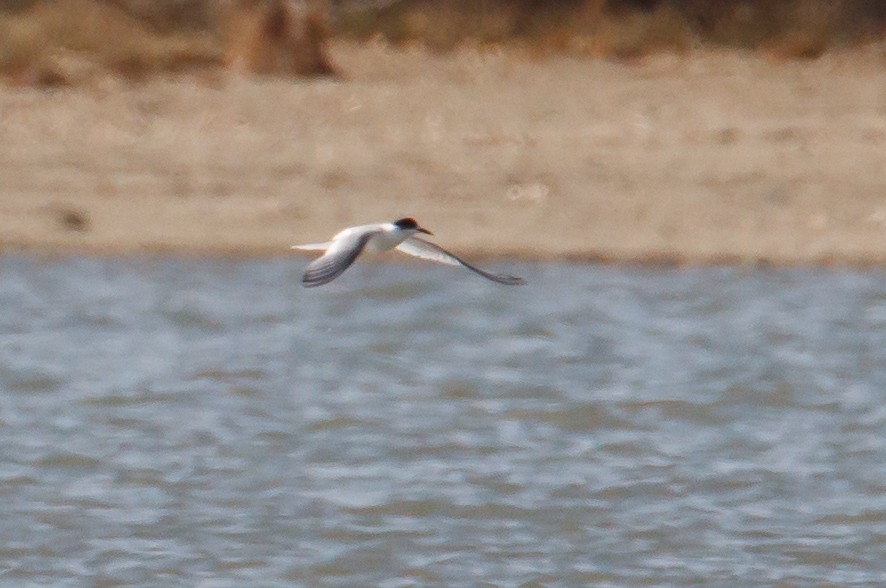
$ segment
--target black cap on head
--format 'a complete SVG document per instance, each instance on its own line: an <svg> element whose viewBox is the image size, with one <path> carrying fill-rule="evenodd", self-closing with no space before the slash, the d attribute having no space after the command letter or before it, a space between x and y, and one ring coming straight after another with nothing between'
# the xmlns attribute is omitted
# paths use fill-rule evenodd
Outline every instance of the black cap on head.
<svg viewBox="0 0 886 588"><path fill-rule="evenodd" d="M393 224L402 229L419 229L417 222L414 218L408 217L397 220Z"/></svg>
<svg viewBox="0 0 886 588"><path fill-rule="evenodd" d="M417 222L414 218L408 217L396 221L392 224L403 230L412 230L430 235L433 235L430 231L419 226Z"/></svg>

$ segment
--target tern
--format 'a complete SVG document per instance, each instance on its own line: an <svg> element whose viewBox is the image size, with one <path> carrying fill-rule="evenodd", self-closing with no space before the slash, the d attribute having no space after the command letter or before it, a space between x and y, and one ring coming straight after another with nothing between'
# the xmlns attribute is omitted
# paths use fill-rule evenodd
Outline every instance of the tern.
<svg viewBox="0 0 886 588"><path fill-rule="evenodd" d="M449 265L462 266L492 281L507 285L518 285L526 283L522 278L501 274L492 274L478 268L433 243L417 237L418 233L433 235L430 231L418 225L414 218L403 218L394 222L362 225L344 229L338 233L328 242L299 245L293 245L291 249L310 250L325 250L324 254L309 264L304 273L302 281L305 287L317 287L332 281L344 272L357 258L363 252L382 252L395 248L404 253L420 258Z"/></svg>

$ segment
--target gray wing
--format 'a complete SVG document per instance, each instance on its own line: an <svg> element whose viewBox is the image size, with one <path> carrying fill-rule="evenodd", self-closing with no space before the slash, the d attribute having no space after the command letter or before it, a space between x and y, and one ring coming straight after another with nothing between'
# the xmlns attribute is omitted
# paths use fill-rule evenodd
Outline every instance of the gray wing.
<svg viewBox="0 0 886 588"><path fill-rule="evenodd" d="M410 255L435 262L451 265L460 265L494 282L507 285L520 285L525 284L525 280L518 277L502 274L494 274L481 270L435 244L413 236L400 243L396 248L401 251Z"/></svg>
<svg viewBox="0 0 886 588"><path fill-rule="evenodd" d="M332 242L326 253L309 264L304 273L302 281L305 287L315 287L323 285L333 280L346 270L356 259L361 253L373 232L368 231L358 234L338 239Z"/></svg>

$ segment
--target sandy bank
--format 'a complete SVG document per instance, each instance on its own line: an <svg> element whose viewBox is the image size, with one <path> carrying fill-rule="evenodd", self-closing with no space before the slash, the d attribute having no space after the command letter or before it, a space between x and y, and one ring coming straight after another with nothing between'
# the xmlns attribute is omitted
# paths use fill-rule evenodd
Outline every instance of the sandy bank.
<svg viewBox="0 0 886 588"><path fill-rule="evenodd" d="M323 239L341 226L415 215L446 245L470 255L701 262L886 263L886 50L879 48L831 54L813 62L775 63L756 55L731 52L652 57L635 64L566 58L530 59L518 52L461 51L447 56L337 42L330 53L347 77L343 80L276 81L223 77L209 81L178 77L131 86L107 78L85 87L52 91L0 88L0 244L6 250L31 249L108 255L141 252L252 255L288 254L289 243Z"/></svg>

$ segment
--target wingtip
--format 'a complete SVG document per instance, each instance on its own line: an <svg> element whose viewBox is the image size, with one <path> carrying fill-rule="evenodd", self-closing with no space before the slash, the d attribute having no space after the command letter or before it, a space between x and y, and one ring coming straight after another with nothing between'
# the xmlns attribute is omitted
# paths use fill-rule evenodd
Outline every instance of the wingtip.
<svg viewBox="0 0 886 588"><path fill-rule="evenodd" d="M504 285L524 285L527 283L525 279L518 277L505 274L489 274L484 276L497 283Z"/></svg>
<svg viewBox="0 0 886 588"><path fill-rule="evenodd" d="M331 278L327 276L320 276L308 274L305 274L302 279L302 286L306 288L312 288L324 285L331 281L335 276Z"/></svg>

